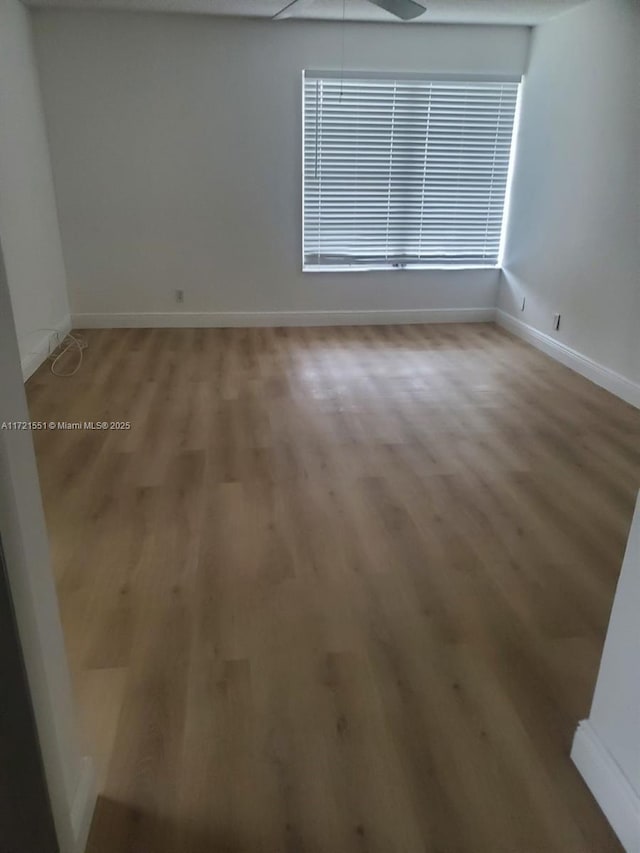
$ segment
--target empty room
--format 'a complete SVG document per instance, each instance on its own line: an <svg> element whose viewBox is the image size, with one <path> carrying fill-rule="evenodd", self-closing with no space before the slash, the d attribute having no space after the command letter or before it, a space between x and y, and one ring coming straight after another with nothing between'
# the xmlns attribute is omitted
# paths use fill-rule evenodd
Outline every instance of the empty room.
<svg viewBox="0 0 640 853"><path fill-rule="evenodd" d="M626 0L0 0L0 779L0 850L15 853L640 853L640 353L640 3Z"/></svg>

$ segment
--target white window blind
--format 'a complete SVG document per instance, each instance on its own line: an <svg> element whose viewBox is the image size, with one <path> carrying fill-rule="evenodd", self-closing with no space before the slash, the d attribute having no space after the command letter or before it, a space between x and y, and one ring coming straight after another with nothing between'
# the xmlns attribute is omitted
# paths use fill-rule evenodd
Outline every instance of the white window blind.
<svg viewBox="0 0 640 853"><path fill-rule="evenodd" d="M343 77L304 72L303 256L305 268L447 265L493 266L498 260L519 81L469 81L411 78Z"/></svg>

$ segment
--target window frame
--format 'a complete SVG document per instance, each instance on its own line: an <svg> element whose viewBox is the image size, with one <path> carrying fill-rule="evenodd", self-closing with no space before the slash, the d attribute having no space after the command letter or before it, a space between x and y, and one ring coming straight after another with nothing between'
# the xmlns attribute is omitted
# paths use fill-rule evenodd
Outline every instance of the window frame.
<svg viewBox="0 0 640 853"><path fill-rule="evenodd" d="M472 270L500 270L502 266L508 222L519 126L524 75L503 73L485 74L436 73L384 71L302 69L301 75L301 267L303 273L416 272L431 270L451 271ZM374 262L347 264L309 264L305 257L305 81L310 79L380 80L395 81L413 80L429 82L474 83L514 83L518 85L510 147L498 253L496 263L470 262L450 263L426 262L422 263L410 262L406 263Z"/></svg>

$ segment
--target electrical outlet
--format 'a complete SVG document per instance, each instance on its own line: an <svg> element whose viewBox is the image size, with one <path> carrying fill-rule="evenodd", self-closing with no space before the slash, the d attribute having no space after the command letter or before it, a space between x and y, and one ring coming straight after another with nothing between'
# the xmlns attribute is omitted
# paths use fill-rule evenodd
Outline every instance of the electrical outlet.
<svg viewBox="0 0 640 853"><path fill-rule="evenodd" d="M175 299L177 303L183 303L184 301L184 290L178 288L175 292Z"/></svg>
<svg viewBox="0 0 640 853"><path fill-rule="evenodd" d="M553 315L553 326L554 330L559 330L560 326L561 316L559 313L557 313Z"/></svg>
<svg viewBox="0 0 640 853"><path fill-rule="evenodd" d="M521 307L520 311L525 311L526 299L524 296L522 299Z"/></svg>

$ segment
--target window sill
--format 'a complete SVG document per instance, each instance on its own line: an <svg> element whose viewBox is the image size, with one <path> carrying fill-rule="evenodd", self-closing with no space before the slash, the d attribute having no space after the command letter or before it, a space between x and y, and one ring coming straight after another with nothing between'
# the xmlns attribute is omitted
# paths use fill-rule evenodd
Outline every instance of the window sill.
<svg viewBox="0 0 640 853"><path fill-rule="evenodd" d="M392 272L404 272L436 270L441 271L482 270L497 270L501 268L500 264L414 264L403 266L398 266L386 264L348 265L313 265L303 264L302 271L306 273L341 273L348 272L352 273L377 271Z"/></svg>

